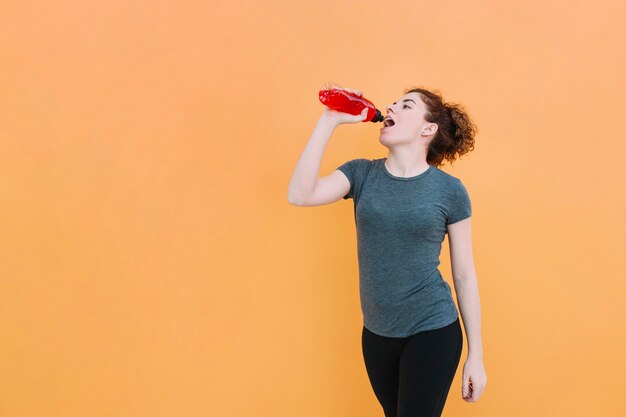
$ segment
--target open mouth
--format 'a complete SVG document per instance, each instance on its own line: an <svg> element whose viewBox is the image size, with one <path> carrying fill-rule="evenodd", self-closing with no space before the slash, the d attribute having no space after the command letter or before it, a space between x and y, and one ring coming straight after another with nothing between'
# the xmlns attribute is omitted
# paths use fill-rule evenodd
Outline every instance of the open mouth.
<svg viewBox="0 0 626 417"><path fill-rule="evenodd" d="M392 119L388 118L389 119L385 119L383 125L384 123L384 127L390 127L395 125L395 123Z"/></svg>

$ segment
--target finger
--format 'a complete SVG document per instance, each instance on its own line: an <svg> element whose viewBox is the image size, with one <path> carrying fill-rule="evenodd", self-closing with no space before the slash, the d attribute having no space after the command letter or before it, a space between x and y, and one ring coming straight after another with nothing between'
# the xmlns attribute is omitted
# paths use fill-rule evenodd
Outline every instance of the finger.
<svg viewBox="0 0 626 417"><path fill-rule="evenodd" d="M477 401L477 400L480 395L480 390L476 387L473 386L473 384L470 384L470 389L469 396L471 401Z"/></svg>
<svg viewBox="0 0 626 417"><path fill-rule="evenodd" d="M470 391L469 391L464 395L464 399L469 400L470 400L472 396L472 392Z"/></svg>

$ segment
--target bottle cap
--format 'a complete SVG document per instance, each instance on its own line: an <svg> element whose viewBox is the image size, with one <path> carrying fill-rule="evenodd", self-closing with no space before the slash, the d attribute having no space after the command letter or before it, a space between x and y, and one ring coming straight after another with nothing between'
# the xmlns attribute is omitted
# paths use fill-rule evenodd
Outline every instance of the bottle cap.
<svg viewBox="0 0 626 417"><path fill-rule="evenodd" d="M374 122L382 122L384 119L384 117L380 111L381 110L376 109L376 113L374 117L369 121Z"/></svg>

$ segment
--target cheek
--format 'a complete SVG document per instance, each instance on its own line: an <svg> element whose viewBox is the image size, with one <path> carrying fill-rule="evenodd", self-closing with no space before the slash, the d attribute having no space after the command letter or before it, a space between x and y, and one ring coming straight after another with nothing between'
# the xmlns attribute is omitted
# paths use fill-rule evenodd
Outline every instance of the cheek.
<svg viewBox="0 0 626 417"><path fill-rule="evenodd" d="M403 124L404 128L405 131L410 132L418 132L422 129L422 124L417 121L413 120L412 121L408 121Z"/></svg>

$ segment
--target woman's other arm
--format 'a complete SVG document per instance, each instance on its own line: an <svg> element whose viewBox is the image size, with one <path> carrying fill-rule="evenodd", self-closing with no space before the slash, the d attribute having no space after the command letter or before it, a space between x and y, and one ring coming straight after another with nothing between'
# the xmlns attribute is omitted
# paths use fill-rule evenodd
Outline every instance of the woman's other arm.
<svg viewBox="0 0 626 417"><path fill-rule="evenodd" d="M475 402L481 394L486 384L487 379L483 364L483 350L481 332L481 315L479 293L477 279L473 260L471 226L471 217L448 225L448 236L450 248L451 266L454 284L468 342L468 356L463 371L462 396L465 401Z"/></svg>

